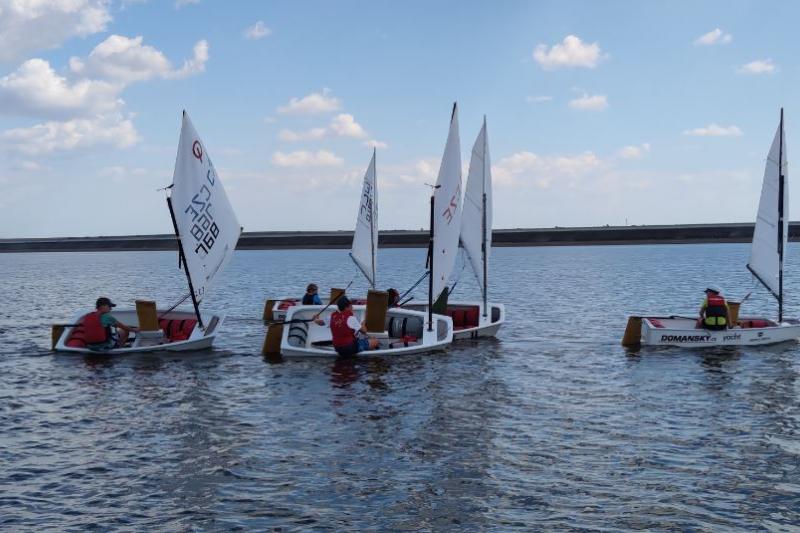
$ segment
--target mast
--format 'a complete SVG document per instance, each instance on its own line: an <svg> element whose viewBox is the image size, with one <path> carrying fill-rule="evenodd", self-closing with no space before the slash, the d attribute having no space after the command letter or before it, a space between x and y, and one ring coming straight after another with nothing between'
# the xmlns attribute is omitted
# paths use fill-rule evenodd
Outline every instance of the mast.
<svg viewBox="0 0 800 533"><path fill-rule="evenodd" d="M779 156L778 160L779 174L778 213L778 244L779 266L779 292L778 296L779 310L778 322L782 322L783 312L783 273L784 251L784 207L785 179L783 167L783 145L784 137L783 108L781 108L779 134Z"/></svg>
<svg viewBox="0 0 800 533"><path fill-rule="evenodd" d="M375 259L376 253L375 230L374 225L375 212L377 200L377 186L376 163L376 147L373 147L373 196L371 204L370 223L371 249L371 260L372 274L371 281L372 289L374 290L376 286L376 263Z"/></svg>
<svg viewBox="0 0 800 533"><path fill-rule="evenodd" d="M196 298L188 266L186 260L179 231L170 196L168 196L167 201L178 245L179 255L179 263L183 263L183 269L187 278L188 285L199 327L204 330L203 323L199 309L199 304Z"/></svg>
<svg viewBox="0 0 800 533"><path fill-rule="evenodd" d="M433 189L430 200L430 221L429 238L428 261L429 274L428 293L428 331L433 331L432 324L433 290L433 279L434 273L433 269L434 257L434 219L435 197L436 185Z"/></svg>
<svg viewBox="0 0 800 533"><path fill-rule="evenodd" d="M482 244L481 244L483 264L483 316L487 318L488 300L488 269L487 246L487 217L486 208L487 204L486 185L486 164L487 146L486 117L484 114L483 134L484 140L482 170L483 175L482 184Z"/></svg>

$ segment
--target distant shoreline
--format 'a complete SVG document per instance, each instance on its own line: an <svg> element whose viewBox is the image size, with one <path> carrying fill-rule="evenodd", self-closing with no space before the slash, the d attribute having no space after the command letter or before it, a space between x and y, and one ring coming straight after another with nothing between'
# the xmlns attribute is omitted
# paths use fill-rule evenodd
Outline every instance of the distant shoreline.
<svg viewBox="0 0 800 533"><path fill-rule="evenodd" d="M749 242L752 238L754 223L725 223L718 224L579 227L535 228L531 229L496 229L493 233L493 245L500 247L603 245L713 243L728 243ZM152 235L9 239L0 239L0 253L25 252L60 252L143 251L177 250L174 234ZM310 231L306 232L277 231L273 232L244 232L236 248L242 250L350 248L352 240L352 231ZM379 246L386 248L425 247L428 243L428 231L388 230L380 233ZM800 240L800 222L790 224L790 240Z"/></svg>

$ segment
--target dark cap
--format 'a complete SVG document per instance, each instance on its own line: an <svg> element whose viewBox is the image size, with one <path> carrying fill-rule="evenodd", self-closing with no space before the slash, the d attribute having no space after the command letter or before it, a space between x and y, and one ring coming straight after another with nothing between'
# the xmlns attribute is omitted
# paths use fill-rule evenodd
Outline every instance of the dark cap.
<svg viewBox="0 0 800 533"><path fill-rule="evenodd" d="M96 308L98 308L101 306L106 305L110 307L116 307L116 303L115 305L109 298L105 297L101 297L97 299L96 304Z"/></svg>
<svg viewBox="0 0 800 533"><path fill-rule="evenodd" d="M342 296L338 299L337 304L337 306L340 311L342 311L352 304L346 296Z"/></svg>
<svg viewBox="0 0 800 533"><path fill-rule="evenodd" d="M318 288L316 284L311 283L311 284L308 285L306 291L309 292L318 290Z"/></svg>

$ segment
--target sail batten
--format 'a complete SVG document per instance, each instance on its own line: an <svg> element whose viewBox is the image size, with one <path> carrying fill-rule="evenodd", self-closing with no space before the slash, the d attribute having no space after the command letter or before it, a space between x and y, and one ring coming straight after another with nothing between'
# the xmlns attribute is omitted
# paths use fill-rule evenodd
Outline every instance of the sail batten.
<svg viewBox="0 0 800 533"><path fill-rule="evenodd" d="M783 126L782 118L775 135L766 161L761 193L750 255L747 267L754 275L778 300L782 300L782 280L783 254L788 238L788 223L789 219L788 202L788 185L786 173L786 155Z"/></svg>
<svg viewBox="0 0 800 533"><path fill-rule="evenodd" d="M454 103L449 131L434 192L433 235L433 247L432 297L435 301L446 288L457 257L462 216L462 177L457 107Z"/></svg>
<svg viewBox="0 0 800 533"><path fill-rule="evenodd" d="M364 177L361 196L350 256L353 261L374 289L376 283L378 236L378 221L376 169L376 154L373 150L373 155Z"/></svg>
<svg viewBox="0 0 800 533"><path fill-rule="evenodd" d="M467 180L462 218L461 235L461 243L480 287L485 301L487 292L486 281L488 274L488 263L492 240L492 205L491 168L486 125L485 120L473 146Z"/></svg>
<svg viewBox="0 0 800 533"><path fill-rule="evenodd" d="M170 191L170 200L177 235L180 240L183 253L183 267L186 271L193 290L193 299L196 305L200 303L214 280L232 258L241 230L238 221L208 153L187 114L184 112L173 181Z"/></svg>

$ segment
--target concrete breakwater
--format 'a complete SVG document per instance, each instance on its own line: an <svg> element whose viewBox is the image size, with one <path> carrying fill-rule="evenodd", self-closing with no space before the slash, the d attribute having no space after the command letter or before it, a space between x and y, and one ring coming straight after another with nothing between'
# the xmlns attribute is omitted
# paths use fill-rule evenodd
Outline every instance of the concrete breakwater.
<svg viewBox="0 0 800 533"><path fill-rule="evenodd" d="M697 243L732 242L749 242L752 238L754 223L726 223L719 224L579 227L564 227L529 229L497 229L493 231L493 246L544 246ZM134 251L177 250L176 238L172 234L152 235L13 239L0 239L0 252L115 251ZM236 249L296 249L319 248L350 248L352 239L352 231L277 231L273 232L243 232ZM380 232L379 247L425 247L428 242L428 231L393 230ZM800 222L790 224L790 240L800 240Z"/></svg>

